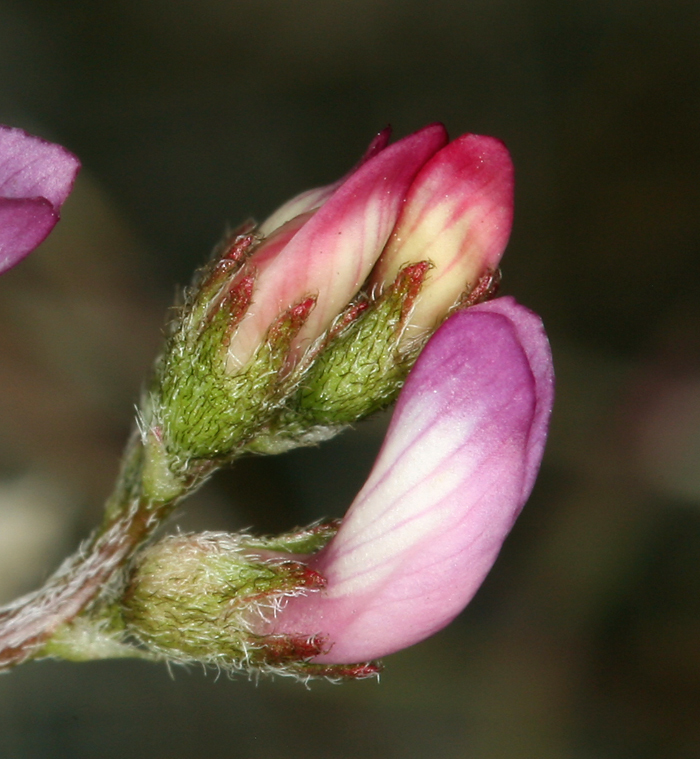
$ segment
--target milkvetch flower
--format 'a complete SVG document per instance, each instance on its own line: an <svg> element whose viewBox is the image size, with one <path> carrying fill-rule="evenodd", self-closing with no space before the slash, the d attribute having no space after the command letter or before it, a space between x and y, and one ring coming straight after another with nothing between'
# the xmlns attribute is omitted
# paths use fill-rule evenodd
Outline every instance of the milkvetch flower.
<svg viewBox="0 0 700 759"><path fill-rule="evenodd" d="M542 456L553 395L552 361L541 320L509 298L491 300L512 220L513 170L506 148L493 138L467 134L450 143L443 125L433 124L390 146L388 129L376 136L358 165L336 183L304 192L283 205L259 227L249 221L227 237L185 293L145 394L101 528L39 590L0 611L0 669L40 655L79 660L125 655L312 677L367 677L378 672L376 658L421 641L447 624L468 603L489 570L531 490ZM246 452L277 452L318 442L394 400L402 392L376 466L344 519L273 537L223 533L181 534L151 541L158 524L213 471ZM0 271L11 266L40 242L55 224L79 166L65 150L11 128L0 127Z"/></svg>
<svg viewBox="0 0 700 759"><path fill-rule="evenodd" d="M0 274L12 267L33 250L44 240L59 220L61 207L71 190L80 165L78 159L63 147L30 135L21 129L0 125Z"/></svg>
<svg viewBox="0 0 700 759"><path fill-rule="evenodd" d="M271 453L324 440L342 428L393 402L420 349L442 321L493 276L509 234L512 214L512 165L504 145L493 138L467 134L451 143L442 124L433 124L389 146L387 129L377 136L357 166L337 183L303 193L276 210L259 228L244 225L223 244L211 265L201 274L174 328L142 419L154 492L170 493L169 471L179 478L190 463L235 457L243 450Z"/></svg>
<svg viewBox="0 0 700 759"><path fill-rule="evenodd" d="M464 608L484 579L533 486L541 460L553 398L553 372L548 342L539 318L510 298L500 298L454 314L433 336L411 372L401 394L383 446L368 480L351 506L336 536L319 552L307 559L307 566L326 580L324 590L291 599L265 633L326 640L322 653L311 660L315 663L342 664L375 659L416 643L444 627Z"/></svg>
<svg viewBox="0 0 700 759"><path fill-rule="evenodd" d="M445 626L467 604L487 574L532 487L541 460L553 395L552 362L540 319L510 298L487 300L512 222L513 170L506 148L493 138L467 134L450 143L442 125L432 125L388 147L386 131L373 142L360 164L337 183L303 193L282 206L258 229L246 224L227 240L191 292L162 363L142 421L145 444L144 490L155 501L176 498L182 483L192 482L214 462L246 451L271 452L318 441L392 401L403 387L384 446L367 482L340 525L323 525L270 539L220 534L186 535L153 544L134 561L122 615L129 634L158 655L180 662L199 661L220 666L281 670L301 675L365 676L376 671L373 665L357 665L416 643Z"/></svg>
<svg viewBox="0 0 700 759"><path fill-rule="evenodd" d="M369 478L339 525L331 523L272 538L216 533L171 536L144 550L134 562L122 610L127 632L159 656L184 663L198 661L224 667L267 670L300 676L365 677L377 673L376 659L423 640L449 623L468 603L488 573L533 486L542 456L553 399L552 354L539 317L509 298L501 298L455 313L432 337L413 368L402 391L383 446Z"/></svg>

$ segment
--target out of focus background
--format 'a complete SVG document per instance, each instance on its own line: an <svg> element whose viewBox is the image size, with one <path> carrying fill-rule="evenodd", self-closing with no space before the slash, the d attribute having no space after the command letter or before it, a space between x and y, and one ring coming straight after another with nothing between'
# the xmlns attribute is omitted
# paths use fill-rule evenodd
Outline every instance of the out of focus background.
<svg viewBox="0 0 700 759"><path fill-rule="evenodd" d="M547 454L536 489L488 581L462 617L433 639L387 659L382 681L334 685L236 679L138 662L30 663L0 678L0 758L5 759L231 759L375 759L698 759L700 749L700 5L692 0L212 0L0 0L0 120L60 142L76 152L85 166L57 229L40 249L0 280L0 603L36 586L97 522L131 423L133 405L160 342L165 309L226 228L250 216L262 218L298 190L333 181L354 163L373 134L390 122L398 137L439 119L456 135L467 131L499 135L511 149L517 171L516 226L503 265L504 291L541 313L551 336L558 377L558 398ZM325 446L274 458L246 459L202 489L176 522L184 529L226 529L253 525L264 533L343 513L367 474L387 423L381 416Z"/></svg>

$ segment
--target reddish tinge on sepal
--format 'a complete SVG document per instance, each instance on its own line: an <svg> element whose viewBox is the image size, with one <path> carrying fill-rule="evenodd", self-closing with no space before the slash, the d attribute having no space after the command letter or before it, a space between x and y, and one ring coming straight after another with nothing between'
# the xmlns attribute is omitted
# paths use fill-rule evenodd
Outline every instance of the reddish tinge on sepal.
<svg viewBox="0 0 700 759"><path fill-rule="evenodd" d="M30 135L23 130L0 125L0 274L12 267L33 250L44 240L59 220L61 207L71 190L80 165L78 159L63 147Z"/></svg>
<svg viewBox="0 0 700 759"><path fill-rule="evenodd" d="M330 648L312 660L317 663L340 664L375 659L421 641L449 623L471 599L488 572L532 488L541 461L553 399L553 375L550 349L540 319L510 298L502 298L453 314L431 339L410 374L398 402L387 437L369 479L350 508L335 538L307 563L326 578L326 588L311 596L292 599L267 629L267 633L326 637Z"/></svg>

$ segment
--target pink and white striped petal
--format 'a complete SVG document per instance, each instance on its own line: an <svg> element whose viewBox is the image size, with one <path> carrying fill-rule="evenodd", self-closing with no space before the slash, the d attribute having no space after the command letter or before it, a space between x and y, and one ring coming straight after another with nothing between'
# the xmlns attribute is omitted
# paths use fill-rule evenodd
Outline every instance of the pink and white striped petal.
<svg viewBox="0 0 700 759"><path fill-rule="evenodd" d="M316 296L316 305L295 340L290 353L292 363L322 333L358 292L382 251L394 226L409 186L424 163L447 142L444 126L435 123L382 150L367 161L342 184L275 257L264 256L265 242L249 262L258 272L251 308L232 338L229 350L231 366L245 365L276 318L304 297Z"/></svg>
<svg viewBox="0 0 700 759"><path fill-rule="evenodd" d="M267 632L327 636L328 651L313 661L331 663L349 663L381 657L423 640L449 623L471 599L492 566L505 539L530 492L540 464L553 400L553 371L548 342L539 318L510 298L502 298L453 314L431 339L413 369L399 399L387 437L369 479L350 508L336 537L307 563L328 580L326 590L291 600Z"/></svg>

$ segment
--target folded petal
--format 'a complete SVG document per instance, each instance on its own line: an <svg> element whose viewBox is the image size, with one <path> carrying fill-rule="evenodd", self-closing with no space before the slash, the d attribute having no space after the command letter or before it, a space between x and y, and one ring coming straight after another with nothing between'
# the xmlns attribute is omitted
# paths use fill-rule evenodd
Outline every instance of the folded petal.
<svg viewBox="0 0 700 759"><path fill-rule="evenodd" d="M245 364L276 317L304 297L316 295L316 305L296 339L294 352L299 353L326 329L360 289L385 245L397 218L407 190L423 164L446 143L447 137L443 126L436 123L382 150L351 174L290 241L278 255L267 258L259 268L250 312L239 326L229 348L233 364ZM254 255L250 265L257 266Z"/></svg>
<svg viewBox="0 0 700 759"><path fill-rule="evenodd" d="M80 164L77 158L60 146L30 135L22 130L0 125L0 273L11 267L43 241L60 217L60 208L70 192Z"/></svg>
<svg viewBox="0 0 700 759"><path fill-rule="evenodd" d="M463 609L485 578L530 491L540 464L553 397L552 361L546 337L539 318L507 297L454 314L437 332L419 358L402 391L384 444L368 481L349 510L336 537L307 563L327 579L327 589L309 597L292 599L271 628L274 633L325 635L329 650L314 662L347 663L377 658L420 641L445 626Z"/></svg>
<svg viewBox="0 0 700 759"><path fill-rule="evenodd" d="M433 265L411 315L411 325L417 329L429 329L434 327L465 290L471 289L486 271L496 269L509 239L513 214L513 166L507 149L500 140L486 136L467 134L456 139L433 156L420 171L412 185L394 231L371 276L372 283L379 286L393 282L400 268L407 264L429 259Z"/></svg>

